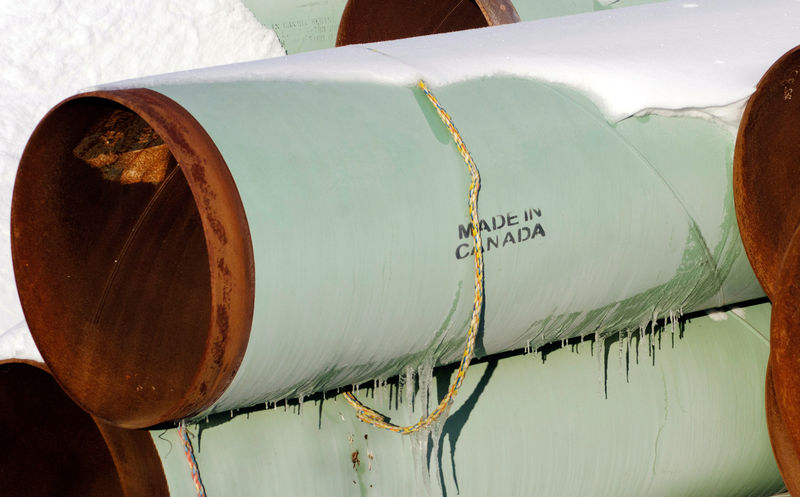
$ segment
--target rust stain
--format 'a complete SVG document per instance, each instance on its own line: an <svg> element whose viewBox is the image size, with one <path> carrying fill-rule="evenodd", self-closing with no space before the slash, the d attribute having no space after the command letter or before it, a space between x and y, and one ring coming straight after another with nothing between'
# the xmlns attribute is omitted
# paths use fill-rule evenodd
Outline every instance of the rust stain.
<svg viewBox="0 0 800 497"><path fill-rule="evenodd" d="M355 450L351 455L351 460L353 467L353 469L357 469L360 465L359 455L359 451Z"/></svg>
<svg viewBox="0 0 800 497"><path fill-rule="evenodd" d="M119 182L123 184L146 183L157 184L164 180L172 156L166 144L150 125L134 113L124 110L115 110L96 123L73 150L73 155L91 166L100 170L106 180Z"/></svg>

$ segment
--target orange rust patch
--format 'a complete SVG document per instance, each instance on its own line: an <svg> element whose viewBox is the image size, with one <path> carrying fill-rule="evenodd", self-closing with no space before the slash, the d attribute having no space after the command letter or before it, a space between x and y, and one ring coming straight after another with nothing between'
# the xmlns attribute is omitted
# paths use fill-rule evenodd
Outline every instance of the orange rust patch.
<svg viewBox="0 0 800 497"><path fill-rule="evenodd" d="M73 155L91 166L100 169L105 179L123 184L144 183L159 184L164 178L173 156L167 146L153 128L137 115L127 110L114 110L90 128L90 131L73 150Z"/></svg>

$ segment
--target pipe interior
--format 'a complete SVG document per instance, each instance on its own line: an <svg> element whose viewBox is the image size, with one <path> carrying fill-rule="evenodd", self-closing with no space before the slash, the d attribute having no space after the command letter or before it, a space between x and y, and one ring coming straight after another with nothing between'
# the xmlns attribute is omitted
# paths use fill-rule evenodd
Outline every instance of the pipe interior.
<svg viewBox="0 0 800 497"><path fill-rule="evenodd" d="M90 415L79 409L61 390L49 374L31 365L16 363L0 364L0 467L0 491L3 495L50 496L110 497L123 495L121 484L112 458L100 432Z"/></svg>
<svg viewBox="0 0 800 497"><path fill-rule="evenodd" d="M205 336L209 328L211 299L208 253L201 219L189 186L171 151L137 114L109 100L85 97L65 102L45 117L35 131L24 152L16 182L12 210L12 249L20 297L34 338L55 377L75 401L94 414L122 426L135 425L137 419L152 419L152 412L169 414L178 396L189 389L206 347Z"/></svg>
<svg viewBox="0 0 800 497"><path fill-rule="evenodd" d="M485 27L489 25L475 0L399 0L388 2L377 2L373 0L349 0L345 7L339 27L336 44L340 46L397 39Z"/></svg>

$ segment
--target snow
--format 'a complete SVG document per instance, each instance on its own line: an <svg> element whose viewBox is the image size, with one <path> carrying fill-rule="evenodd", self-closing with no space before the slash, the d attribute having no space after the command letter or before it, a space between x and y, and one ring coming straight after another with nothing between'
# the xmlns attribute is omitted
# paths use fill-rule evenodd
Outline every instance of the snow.
<svg viewBox="0 0 800 497"><path fill-rule="evenodd" d="M800 3L796 0L771 0L765 3L748 0L700 0L691 3L674 1L453 33L304 53L277 60L260 61L116 83L106 88L116 88L236 80L296 80L357 81L409 85L422 78L433 88L497 74L536 79L570 86L586 93L613 122L640 113L683 112L714 119L735 128L745 102L763 73L784 53L800 42L797 27L800 22Z"/></svg>
<svg viewBox="0 0 800 497"><path fill-rule="evenodd" d="M35 345L29 330L25 322L21 321L16 325L3 332L0 332L0 360L11 358L33 360L43 362L44 361Z"/></svg>
<svg viewBox="0 0 800 497"><path fill-rule="evenodd" d="M151 74L272 57L285 53L274 33L261 25L239 0L138 0L131 2L100 0L89 2L78 0L0 0L0 97L0 244L0 358L13 357L40 358L24 324L13 275L9 243L10 200L18 161L27 138L44 113L61 100L90 85Z"/></svg>

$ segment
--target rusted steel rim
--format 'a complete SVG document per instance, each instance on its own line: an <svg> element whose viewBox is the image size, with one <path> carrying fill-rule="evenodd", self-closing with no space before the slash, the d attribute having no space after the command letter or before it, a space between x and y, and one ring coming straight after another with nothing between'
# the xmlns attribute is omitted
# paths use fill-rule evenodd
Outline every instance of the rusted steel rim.
<svg viewBox="0 0 800 497"><path fill-rule="evenodd" d="M772 374L772 358L768 362L765 388L766 404L766 416L771 444L778 467L786 485L793 495L800 491L800 458L792 440L777 403Z"/></svg>
<svg viewBox="0 0 800 497"><path fill-rule="evenodd" d="M780 467L783 477L792 493L800 495L800 414L800 344L800 275L800 227L795 233L786 251L780 271L780 277L775 287L776 295L773 299L773 309L771 319L771 344L770 365L773 388L772 392L768 392L767 400L770 435L774 449L781 462ZM770 393L774 399L769 398Z"/></svg>
<svg viewBox="0 0 800 497"><path fill-rule="evenodd" d="M766 383L766 411L771 443L783 478L792 494L800 494L800 399L796 396L800 388L800 335L795 329L800 319L800 206L800 130L797 122L800 115L800 47L796 47L782 56L763 76L746 106L737 137L734 159L733 179L734 197L738 222L745 250L756 275L773 304L770 343L771 350Z"/></svg>
<svg viewBox="0 0 800 497"><path fill-rule="evenodd" d="M377 2L373 0L348 0L343 12L337 35L336 46L382 41L456 31L519 22L520 18L511 0L399 0L387 2Z"/></svg>
<svg viewBox="0 0 800 497"><path fill-rule="evenodd" d="M139 428L196 414L213 404L231 382L239 366L249 338L254 301L254 264L248 225L238 192L221 154L200 124L176 102L149 89L89 92L63 101L46 115L34 131L21 158L12 201L12 253L19 294L31 333L54 377L75 402L94 415L120 427Z"/></svg>
<svg viewBox="0 0 800 497"><path fill-rule="evenodd" d="M159 456L148 432L122 429L106 424L83 411L68 398L52 378L44 364L34 361L11 359L0 361L0 484L4 495L99 497L157 497L170 495Z"/></svg>
<svg viewBox="0 0 800 497"><path fill-rule="evenodd" d="M746 252L757 277L768 296L774 301L776 286L784 253L800 220L800 147L800 127L797 122L800 111L800 47L796 47L780 58L762 78L747 105L739 128L734 157L733 180L734 196L738 223Z"/></svg>

